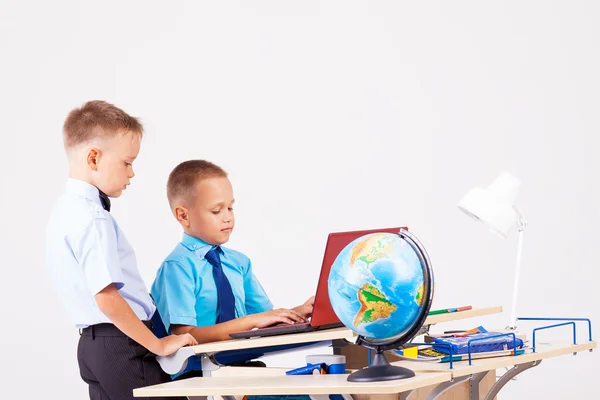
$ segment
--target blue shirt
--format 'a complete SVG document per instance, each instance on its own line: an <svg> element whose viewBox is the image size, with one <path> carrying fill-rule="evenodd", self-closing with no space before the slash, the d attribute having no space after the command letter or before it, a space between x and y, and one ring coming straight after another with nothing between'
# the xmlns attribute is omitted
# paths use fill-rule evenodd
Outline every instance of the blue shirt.
<svg viewBox="0 0 600 400"><path fill-rule="evenodd" d="M47 227L46 242L45 263L55 288L74 325L79 328L100 323L111 323L110 319L101 312L96 304L94 296L113 282L122 296L141 320L150 320L155 310L155 306L139 273L134 251L112 215L102 208L98 189L90 184L76 179L69 179L67 183L65 193L60 197L53 210Z"/></svg>
<svg viewBox="0 0 600 400"><path fill-rule="evenodd" d="M210 326L216 324L217 316L217 291L212 272L213 267L205 258L206 253L214 247L208 243L184 233L183 239L165 260L159 269L155 280L152 286L151 292L166 329L169 333L171 325L176 324L195 326ZM230 282L235 299L235 309L236 317L272 310L273 306L261 285L253 273L250 259L242 253L221 246L220 258L224 273Z"/></svg>

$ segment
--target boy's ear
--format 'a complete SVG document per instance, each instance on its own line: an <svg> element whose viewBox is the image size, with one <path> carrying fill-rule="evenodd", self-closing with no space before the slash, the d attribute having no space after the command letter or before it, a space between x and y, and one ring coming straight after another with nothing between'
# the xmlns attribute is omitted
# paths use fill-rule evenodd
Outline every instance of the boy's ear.
<svg viewBox="0 0 600 400"><path fill-rule="evenodd" d="M174 214L177 220L181 225L185 227L189 227L190 224L188 210L184 207L180 206L176 206L174 209Z"/></svg>
<svg viewBox="0 0 600 400"><path fill-rule="evenodd" d="M90 168L94 171L97 171L99 159L101 154L100 150L95 148L91 148L88 152L87 157L87 163Z"/></svg>

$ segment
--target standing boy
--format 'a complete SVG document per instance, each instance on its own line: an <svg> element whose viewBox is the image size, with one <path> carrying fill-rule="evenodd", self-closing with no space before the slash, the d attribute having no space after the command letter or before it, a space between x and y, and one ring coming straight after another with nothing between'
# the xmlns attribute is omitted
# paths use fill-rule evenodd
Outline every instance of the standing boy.
<svg viewBox="0 0 600 400"><path fill-rule="evenodd" d="M81 377L89 386L89 395L92 400L110 400L133 399L133 388L162 383L170 380L157 363L154 355L167 355L186 345L198 344L190 334L168 336L159 340L153 333L150 320L156 310L138 270L134 252L117 223L110 213L110 198L118 198L129 184L134 175L132 164L139 152L143 129L139 121L113 105L102 101L91 101L70 112L64 123L63 132L64 145L69 162L70 176L64 193L53 209L47 229L46 262L51 277L73 323L81 332L77 354Z"/></svg>

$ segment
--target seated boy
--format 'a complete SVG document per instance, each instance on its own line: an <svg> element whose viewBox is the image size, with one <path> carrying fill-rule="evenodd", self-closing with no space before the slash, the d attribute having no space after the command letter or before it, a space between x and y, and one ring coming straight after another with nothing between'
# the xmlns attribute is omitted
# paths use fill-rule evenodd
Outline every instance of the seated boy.
<svg viewBox="0 0 600 400"><path fill-rule="evenodd" d="M273 306L263 288L253 273L249 258L241 253L223 246L229 239L235 224L233 209L234 199L232 186L225 171L215 164L202 160L190 160L179 164L170 174L167 186L168 201L175 217L184 229L183 239L165 260L159 269L151 291L167 332L179 334L190 333L200 343L229 339L229 333L263 327L279 323L305 322L312 312L314 297L309 298L305 303L291 310L281 309L273 310ZM188 370L198 367L188 364Z"/></svg>

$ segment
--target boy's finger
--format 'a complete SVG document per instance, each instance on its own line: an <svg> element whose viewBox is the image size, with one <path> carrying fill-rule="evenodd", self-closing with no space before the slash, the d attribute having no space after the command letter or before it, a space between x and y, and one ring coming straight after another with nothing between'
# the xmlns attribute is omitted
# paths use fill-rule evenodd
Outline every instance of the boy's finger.
<svg viewBox="0 0 600 400"><path fill-rule="evenodd" d="M293 311L289 310L284 310L281 316L286 319L295 321L296 322L300 322L302 321Z"/></svg>
<svg viewBox="0 0 600 400"><path fill-rule="evenodd" d="M191 338L189 338L187 334L180 336L180 341L185 345L187 345L191 343L192 342Z"/></svg>
<svg viewBox="0 0 600 400"><path fill-rule="evenodd" d="M305 322L304 318L301 317L301 316L293 315L295 316L291 317L295 321L301 323Z"/></svg>
<svg viewBox="0 0 600 400"><path fill-rule="evenodd" d="M295 311L291 310L291 311L296 318L298 318L298 320L304 322L305 320L304 316L303 316L299 313Z"/></svg>
<svg viewBox="0 0 600 400"><path fill-rule="evenodd" d="M294 311L290 310L286 310L285 315L289 318L291 318L297 320L301 320L301 316L297 313Z"/></svg>
<svg viewBox="0 0 600 400"><path fill-rule="evenodd" d="M194 336L189 333L187 334L189 337L193 342L197 342L197 341Z"/></svg>

